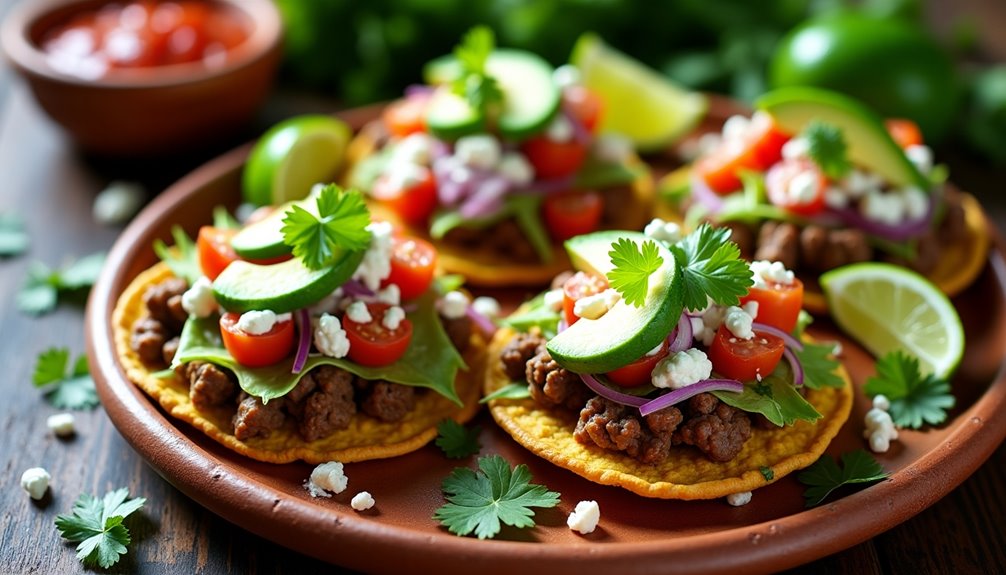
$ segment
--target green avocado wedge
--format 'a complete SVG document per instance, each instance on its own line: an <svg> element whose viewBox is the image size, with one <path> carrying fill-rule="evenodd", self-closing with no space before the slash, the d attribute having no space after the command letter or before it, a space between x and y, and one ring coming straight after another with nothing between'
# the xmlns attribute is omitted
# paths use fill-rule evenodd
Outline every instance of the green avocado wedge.
<svg viewBox="0 0 1006 575"><path fill-rule="evenodd" d="M581 319L548 342L547 349L555 360L565 368L577 373L604 373L629 364L653 349L670 333L679 320L682 309L682 290L675 283L678 272L673 254L660 242L654 242L663 261L659 268L650 275L647 293L642 307L632 306L621 300L598 320ZM605 275L613 268L609 252L613 243L621 238L627 238L638 244L651 240L639 232L603 231L573 238L564 244L576 269Z"/></svg>
<svg viewBox="0 0 1006 575"><path fill-rule="evenodd" d="M298 257L277 264L261 265L239 260L232 263L215 279L212 286L216 300L225 309L232 312L242 313L253 310L271 310L277 313L291 312L315 304L349 279L362 261L365 251L345 252L330 266L317 270L308 269Z"/></svg>
<svg viewBox="0 0 1006 575"><path fill-rule="evenodd" d="M879 175L897 187L914 186L927 191L931 184L919 171L889 134L882 118L858 101L841 94L817 88L803 87L786 87L767 93L757 100L756 107L769 113L784 131L793 134L801 133L808 123L815 120L834 125L840 129L846 141L849 159L855 164Z"/></svg>

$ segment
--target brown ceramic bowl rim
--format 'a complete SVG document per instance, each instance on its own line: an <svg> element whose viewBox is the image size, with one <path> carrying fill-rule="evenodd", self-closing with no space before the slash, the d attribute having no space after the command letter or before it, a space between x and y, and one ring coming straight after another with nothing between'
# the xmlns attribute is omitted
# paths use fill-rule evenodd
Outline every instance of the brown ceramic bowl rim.
<svg viewBox="0 0 1006 575"><path fill-rule="evenodd" d="M200 63L185 63L156 67L156 74L150 70L120 71L94 79L83 78L57 70L50 65L44 51L32 39L34 28L41 20L56 11L73 12L75 4L81 8L100 5L111 0L22 0L7 16L0 27L0 44L7 56L17 67L34 74L64 83L105 88L141 88L166 87L196 83L246 67L268 54L282 40L282 19L278 9L272 0L212 0L239 10L253 23L253 29L246 40L229 51L228 61L220 67L208 68Z"/></svg>

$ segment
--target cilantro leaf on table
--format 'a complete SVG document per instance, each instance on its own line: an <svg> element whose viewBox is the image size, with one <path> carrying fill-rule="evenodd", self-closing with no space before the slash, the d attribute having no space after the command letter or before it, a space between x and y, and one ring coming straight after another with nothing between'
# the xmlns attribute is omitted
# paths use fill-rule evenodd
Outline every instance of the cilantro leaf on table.
<svg viewBox="0 0 1006 575"><path fill-rule="evenodd" d="M102 251L80 259L61 270L54 270L40 262L33 262L29 265L27 277L16 297L17 307L23 312L34 315L41 315L52 311L58 303L59 295L90 288L96 280L104 263L105 255Z"/></svg>
<svg viewBox="0 0 1006 575"><path fill-rule="evenodd" d="M14 214L0 214L0 257L18 256L27 250L29 243L29 237L25 231L22 220Z"/></svg>
<svg viewBox="0 0 1006 575"><path fill-rule="evenodd" d="M437 446L441 448L447 457L457 459L467 457L478 452L481 447L478 437L481 429L478 425L468 429L453 419L446 419L437 425L438 436L435 442Z"/></svg>
<svg viewBox="0 0 1006 575"><path fill-rule="evenodd" d="M747 263L740 259L740 251L736 244L729 241L730 230L726 228L715 228L707 224L703 224L697 229L670 248L676 258L681 276L680 283L683 287L683 306L690 311L696 311L707 307L709 297L717 304L725 306L738 305L740 297L745 295L753 284L752 273Z"/></svg>
<svg viewBox="0 0 1006 575"><path fill-rule="evenodd" d="M834 345L809 343L805 341L802 349L791 349L804 369L804 384L811 389L819 389L823 387L831 387L840 388L845 385L845 381L836 371L841 363L833 357Z"/></svg>
<svg viewBox="0 0 1006 575"><path fill-rule="evenodd" d="M548 490L543 486L530 483L531 474L526 465L522 463L512 470L506 460L497 454L478 458L479 473L467 468L457 468L442 482L442 489L448 502L435 512L434 517L455 534L463 536L474 533L479 539L491 538L498 534L502 523L520 528L534 527L532 507L550 508L559 504L559 494Z"/></svg>
<svg viewBox="0 0 1006 575"><path fill-rule="evenodd" d="M35 387L46 388L45 396L49 403L58 408L81 410L95 408L99 403L94 383L89 373L86 356L81 355L69 370L70 351L66 348L51 348L42 352L37 358L32 380Z"/></svg>
<svg viewBox="0 0 1006 575"><path fill-rule="evenodd" d="M147 500L141 497L127 500L128 492L126 488L108 492L101 500L89 494L82 494L74 504L71 515L60 515L56 517L55 524L62 537L72 542L79 542L77 549L77 556L85 566L107 568L115 564L121 556L127 553L131 538L128 530L122 522L125 518L142 507Z"/></svg>
<svg viewBox="0 0 1006 575"><path fill-rule="evenodd" d="M493 105L500 103L503 99L503 94L496 80L486 72L486 63L495 46L495 38L492 30L485 26L477 26L469 31L454 50L454 55L461 65L462 73L452 84L452 90L460 96L464 97L473 108L484 112Z"/></svg>
<svg viewBox="0 0 1006 575"><path fill-rule="evenodd" d="M834 125L816 120L812 120L806 127L801 135L808 143L808 155L827 177L834 179L841 179L853 168L847 156L847 145L843 135L841 129Z"/></svg>
<svg viewBox="0 0 1006 575"><path fill-rule="evenodd" d="M803 484L808 486L804 493L807 507L813 507L819 504L830 495L832 491L844 485L862 483L870 483L887 478L888 474L876 460L869 453L862 449L858 449L841 455L842 468L830 457L825 454L813 464L798 475L797 479Z"/></svg>
<svg viewBox="0 0 1006 575"><path fill-rule="evenodd" d="M652 241L646 241L640 246L628 238L621 238L612 244L612 249L609 253L613 269L606 274L612 288L619 292L626 303L640 308L645 301L649 283L649 276L660 268L664 261L660 255L656 243Z"/></svg>
<svg viewBox="0 0 1006 575"><path fill-rule="evenodd" d="M360 192L355 190L345 191L337 185L331 184L323 188L316 199L318 216L295 204L286 212L281 230L286 244L292 247L294 255L302 260L309 269L320 269L331 264L341 251L358 251L368 248L371 235L367 227L370 222L370 215Z"/></svg>
<svg viewBox="0 0 1006 575"><path fill-rule="evenodd" d="M938 378L931 374L923 376L920 370L919 359L900 351L895 351L887 354L876 361L877 376L869 377L864 389L870 397L882 394L890 400L889 412L896 426L917 429L925 423L935 425L943 422L947 416L947 410L955 406L955 398L950 391L950 384L945 380Z"/></svg>

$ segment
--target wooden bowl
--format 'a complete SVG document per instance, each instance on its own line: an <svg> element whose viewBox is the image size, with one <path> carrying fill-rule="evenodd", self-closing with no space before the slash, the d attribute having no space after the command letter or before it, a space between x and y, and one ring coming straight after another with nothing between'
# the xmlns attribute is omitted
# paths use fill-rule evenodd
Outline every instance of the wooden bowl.
<svg viewBox="0 0 1006 575"><path fill-rule="evenodd" d="M95 79L86 79L54 69L39 45L44 33L74 14L106 4L108 0L31 0L22 2L12 10L0 28L0 44L13 66L26 80L39 104L47 114L64 128L80 147L89 152L112 156L149 156L174 152L225 136L248 121L268 93L279 62L282 33L281 16L271 0L214 0L235 9L247 17L252 26L248 38L228 52L228 63L211 69L200 63L178 64L145 69L123 70Z"/></svg>

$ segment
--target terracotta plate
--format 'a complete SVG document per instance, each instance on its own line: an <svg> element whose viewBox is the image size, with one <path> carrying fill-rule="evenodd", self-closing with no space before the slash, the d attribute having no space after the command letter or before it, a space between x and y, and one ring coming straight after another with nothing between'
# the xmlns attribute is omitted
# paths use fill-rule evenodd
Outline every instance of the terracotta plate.
<svg viewBox="0 0 1006 575"><path fill-rule="evenodd" d="M88 350L99 392L110 418L131 445L165 478L200 504L241 527L293 549L338 564L369 572L512 573L531 567L554 575L614 569L621 574L673 570L679 573L769 572L795 566L855 545L915 515L956 487L991 454L1006 434L1006 363L1006 267L1003 242L997 238L988 264L975 285L955 299L965 325L969 346L953 385L959 403L945 426L920 432L905 431L889 453L877 456L892 478L809 510L804 508L801 485L791 476L756 492L750 505L734 509L722 501L688 502L648 500L619 489L595 485L530 455L495 427L485 412L480 417L482 454L499 453L513 464L526 463L539 483L563 494L560 507L536 512L537 528L522 531L507 529L494 541L455 537L430 518L443 501L439 485L456 465L474 466L474 460L447 460L434 445L396 459L348 465L349 490L331 499L311 499L302 486L312 467L304 464L272 465L247 460L166 415L126 379L113 353L110 317L116 299L131 279L156 260L150 246L154 238L170 238L170 226L181 223L191 234L210 219L213 206L239 202L240 169L249 149L245 147L218 158L182 180L152 202L119 238L89 302L87 321ZM815 337L842 341L845 360L858 388L872 372L872 358L823 319L811 330ZM603 514L598 530L588 536L576 535L565 526L565 518L579 500L597 499ZM868 400L858 392L852 416L828 452L834 455L865 445L860 435ZM348 502L360 490L371 491L378 504L368 512L356 513ZM376 113L373 108L348 113L345 117L356 126Z"/></svg>

